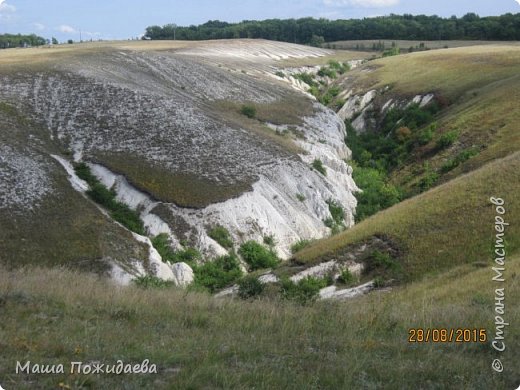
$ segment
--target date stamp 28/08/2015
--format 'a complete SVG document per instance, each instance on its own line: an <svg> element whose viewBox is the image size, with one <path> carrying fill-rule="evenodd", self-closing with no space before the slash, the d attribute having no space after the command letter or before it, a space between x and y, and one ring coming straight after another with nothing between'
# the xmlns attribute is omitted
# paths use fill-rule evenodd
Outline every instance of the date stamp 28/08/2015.
<svg viewBox="0 0 520 390"><path fill-rule="evenodd" d="M487 341L487 336L486 329L482 328L412 328L408 330L408 342L411 343L484 343Z"/></svg>

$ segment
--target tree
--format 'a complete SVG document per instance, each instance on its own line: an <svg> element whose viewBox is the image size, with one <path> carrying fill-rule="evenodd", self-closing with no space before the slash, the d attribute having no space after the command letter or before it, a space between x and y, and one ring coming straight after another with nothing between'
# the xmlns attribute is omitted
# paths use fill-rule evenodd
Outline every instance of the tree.
<svg viewBox="0 0 520 390"><path fill-rule="evenodd" d="M59 44L58 40L54 37L53 36L51 41L53 45L55 45Z"/></svg>
<svg viewBox="0 0 520 390"><path fill-rule="evenodd" d="M321 45L325 43L325 40L323 36L312 35L312 37L310 43L311 46L320 47L321 47Z"/></svg>

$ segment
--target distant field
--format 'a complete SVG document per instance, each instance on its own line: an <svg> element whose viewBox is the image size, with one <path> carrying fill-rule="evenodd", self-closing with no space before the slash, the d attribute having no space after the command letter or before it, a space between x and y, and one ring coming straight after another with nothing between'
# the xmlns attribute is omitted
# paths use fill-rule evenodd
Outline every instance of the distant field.
<svg viewBox="0 0 520 390"><path fill-rule="evenodd" d="M454 40L425 41L417 40L393 40L383 39L379 40L353 40L328 42L323 45L327 48L346 50L372 50L374 45L384 44L384 48L389 49L394 44L402 50L407 50L412 47L414 48L418 48L423 44L425 49L433 49L452 48L482 45L505 44L520 45L520 43L516 41L507 42L503 41Z"/></svg>

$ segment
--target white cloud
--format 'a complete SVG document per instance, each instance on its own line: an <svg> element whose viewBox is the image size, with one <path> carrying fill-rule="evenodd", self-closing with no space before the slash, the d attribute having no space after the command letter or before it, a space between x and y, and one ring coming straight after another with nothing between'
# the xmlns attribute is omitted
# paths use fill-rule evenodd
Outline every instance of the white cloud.
<svg viewBox="0 0 520 390"><path fill-rule="evenodd" d="M11 18L13 13L16 11L16 8L12 5L6 3L5 0L0 0L0 20L7 20Z"/></svg>
<svg viewBox="0 0 520 390"><path fill-rule="evenodd" d="M58 28L59 31L63 33L76 33L77 31L76 29L68 25L60 25Z"/></svg>
<svg viewBox="0 0 520 390"><path fill-rule="evenodd" d="M0 12L15 12L16 10L16 8L12 5L5 3L5 0L0 0Z"/></svg>
<svg viewBox="0 0 520 390"><path fill-rule="evenodd" d="M34 28L35 28L40 31L42 31L46 29L46 26L44 24L40 23L33 23Z"/></svg>
<svg viewBox="0 0 520 390"><path fill-rule="evenodd" d="M102 34L99 32L94 32L84 31L81 33L88 37L97 38L101 36Z"/></svg>
<svg viewBox="0 0 520 390"><path fill-rule="evenodd" d="M399 4L401 0L323 0L323 3L328 6L343 7L348 7L348 6L352 7L373 8L381 8L393 6Z"/></svg>

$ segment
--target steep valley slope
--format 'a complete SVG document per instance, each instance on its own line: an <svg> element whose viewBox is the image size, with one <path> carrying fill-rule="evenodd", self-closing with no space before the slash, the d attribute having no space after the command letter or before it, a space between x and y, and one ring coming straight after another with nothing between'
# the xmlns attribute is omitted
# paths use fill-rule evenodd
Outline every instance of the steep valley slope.
<svg viewBox="0 0 520 390"><path fill-rule="evenodd" d="M228 230L236 244L252 239L259 241L270 236L276 239L276 250L283 259L290 255L290 246L299 240L324 237L330 230L323 221L331 217L328 202L337 202L344 209L344 226L352 226L356 200L353 194L357 189L345 160L351 155L344 143L345 125L336 114L274 75L278 60L331 55L330 51L282 43L244 40L200 43L169 42L100 43L0 52L0 120L2 143L0 157L0 262L13 266L30 263L80 265L85 268L114 274L116 269L121 280L147 273L175 280L173 271L160 262L148 239L136 236L114 221L85 196L86 184L73 174L72 163L85 162L102 183L117 192L117 198L139 212L149 238L162 233L167 234L173 247L194 246L209 258L228 252L207 234L214 226L222 226ZM239 113L243 104L256 107L254 119ZM311 168L316 159L322 163L325 173Z"/></svg>

